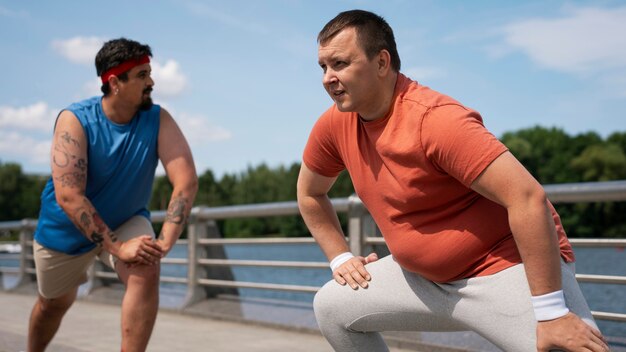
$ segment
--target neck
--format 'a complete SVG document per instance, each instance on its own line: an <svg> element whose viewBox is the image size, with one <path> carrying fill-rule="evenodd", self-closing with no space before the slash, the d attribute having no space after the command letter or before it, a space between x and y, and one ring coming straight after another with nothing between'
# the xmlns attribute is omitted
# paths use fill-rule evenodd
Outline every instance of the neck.
<svg viewBox="0 0 626 352"><path fill-rule="evenodd" d="M137 112L137 108L130 107L126 105L116 97L109 94L104 96L102 100L102 106L104 113L109 120L115 123L121 124L125 124L130 122Z"/></svg>
<svg viewBox="0 0 626 352"><path fill-rule="evenodd" d="M394 72L387 76L382 83L378 101L374 106L377 107L375 110L369 112L359 113L359 115L363 120L368 121L373 121L382 118L386 116L390 110L393 103L393 99L395 91L395 88L398 76L398 72Z"/></svg>

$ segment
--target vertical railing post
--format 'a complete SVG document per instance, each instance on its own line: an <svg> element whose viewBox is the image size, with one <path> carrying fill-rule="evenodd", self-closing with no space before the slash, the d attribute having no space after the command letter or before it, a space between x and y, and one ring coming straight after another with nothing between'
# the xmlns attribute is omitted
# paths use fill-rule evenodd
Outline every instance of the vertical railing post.
<svg viewBox="0 0 626 352"><path fill-rule="evenodd" d="M356 256L359 256L363 255L363 216L365 212L365 208L360 200L356 195L353 195L348 198L349 205L348 209L348 238L350 251Z"/></svg>
<svg viewBox="0 0 626 352"><path fill-rule="evenodd" d="M20 266L17 283L14 287L16 288L32 282L34 281L35 274L28 272L35 268L34 261L28 257L33 255L33 245L34 221L31 219L22 219L19 238L21 248L20 259Z"/></svg>
<svg viewBox="0 0 626 352"><path fill-rule="evenodd" d="M206 257L206 251L204 247L198 245L198 239L207 237L207 221L199 219L198 214L202 208L193 208L189 218L187 229L188 249L187 292L182 308L187 307L197 302L206 298L206 291L198 284L198 280L201 276L201 269L198 264L198 259L201 258Z"/></svg>

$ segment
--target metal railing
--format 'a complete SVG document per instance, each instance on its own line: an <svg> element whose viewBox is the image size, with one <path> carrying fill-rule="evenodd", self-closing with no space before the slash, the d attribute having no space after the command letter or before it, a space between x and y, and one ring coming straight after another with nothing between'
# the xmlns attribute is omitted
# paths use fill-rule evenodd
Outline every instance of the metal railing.
<svg viewBox="0 0 626 352"><path fill-rule="evenodd" d="M185 307L204 299L210 295L210 288L246 288L313 293L320 287L288 284L249 282L210 278L206 268L222 268L227 269L235 266L328 269L328 262L226 259L224 255L217 255L209 248L230 245L309 244L315 244L314 238L241 238L225 239L220 236L215 221L224 219L294 215L299 215L297 202L287 202L216 207L195 207L190 216L187 231L187 239L180 239L177 244L187 246L187 258L163 258L162 264L187 266L187 277L161 276L161 282L182 284L186 285ZM384 239L378 235L376 225L358 197L353 196L348 198L332 199L331 201L337 213L345 213L348 217L348 229L347 238L351 251L356 255L362 254L374 246L385 246ZM552 203L563 203L621 201L626 200L626 181L548 185L544 187ZM20 230L20 243L23 249L19 257L20 264L18 268L0 267L0 276L3 272L18 274L20 283L33 281L35 273L32 252L32 236L37 220L26 219L21 221L0 222L0 234L10 230ZM569 239L574 247L626 247L626 239ZM576 277L579 282L626 285L626 276L577 274ZM95 265L91 273L89 286L93 289L118 278L116 274ZM597 319L626 322L626 313L593 311L593 315ZM165 216L165 211L154 211L151 219L155 223L163 223Z"/></svg>

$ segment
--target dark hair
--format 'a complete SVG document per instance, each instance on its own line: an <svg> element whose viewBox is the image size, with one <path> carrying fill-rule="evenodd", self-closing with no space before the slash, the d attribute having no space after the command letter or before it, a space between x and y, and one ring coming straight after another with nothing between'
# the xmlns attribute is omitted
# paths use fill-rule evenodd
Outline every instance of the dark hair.
<svg viewBox="0 0 626 352"><path fill-rule="evenodd" d="M390 53L391 59L391 66L394 70L399 71L401 64L400 58L396 46L393 31L387 22L380 16L368 11L360 10L351 10L340 13L325 25L318 35L318 43L322 45L326 43L343 30L350 27L354 27L357 34L357 41L359 45L364 51L366 55L370 60L382 50L385 49Z"/></svg>
<svg viewBox="0 0 626 352"><path fill-rule="evenodd" d="M142 57L146 55L151 57L152 53L150 47L135 41L127 39L122 37L123 38L114 39L106 42L96 55L95 62L97 75L100 76L110 69L117 66L126 61ZM101 85L101 90L106 96L110 91L110 87L108 82ZM128 79L127 71L117 77L124 82Z"/></svg>

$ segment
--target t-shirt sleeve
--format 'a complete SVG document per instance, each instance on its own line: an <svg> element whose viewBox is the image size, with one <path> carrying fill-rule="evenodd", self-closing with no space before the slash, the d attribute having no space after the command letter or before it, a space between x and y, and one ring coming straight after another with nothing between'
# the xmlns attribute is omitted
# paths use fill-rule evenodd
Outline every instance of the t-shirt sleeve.
<svg viewBox="0 0 626 352"><path fill-rule="evenodd" d="M477 112L455 104L433 107L424 118L421 131L422 146L426 155L436 168L460 181L464 186L469 187L480 174L499 156L509 149L484 127L481 116Z"/></svg>
<svg viewBox="0 0 626 352"><path fill-rule="evenodd" d="M336 177L345 167L337 146L332 132L337 130L332 128L332 107L320 117L314 126L309 136L303 155L303 160L307 167L316 173L328 177Z"/></svg>

